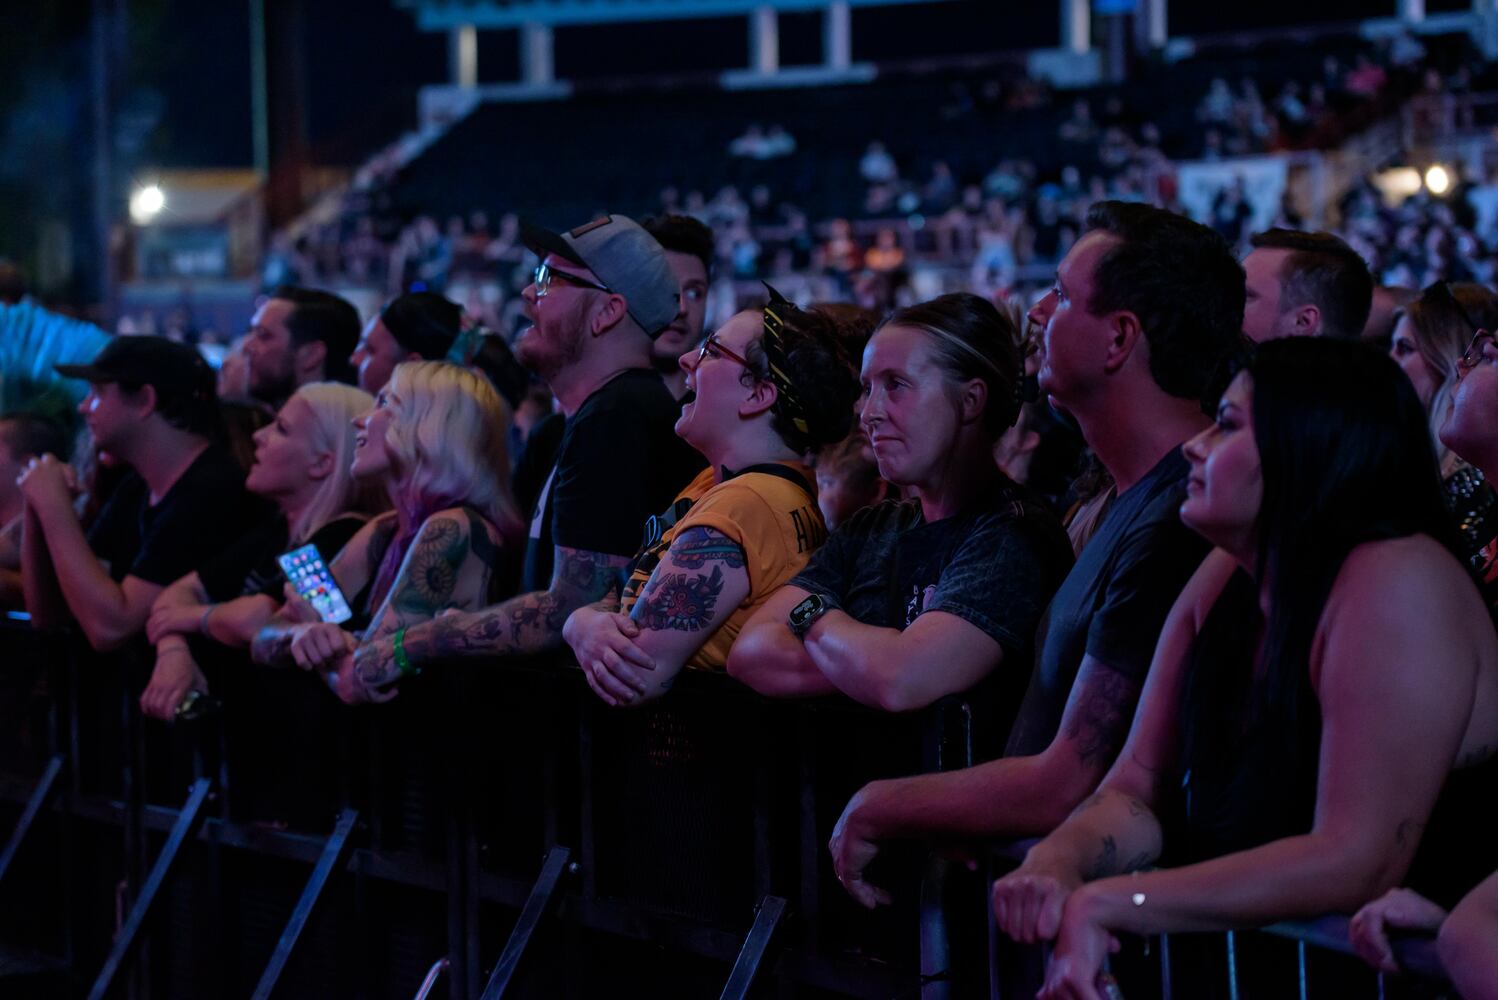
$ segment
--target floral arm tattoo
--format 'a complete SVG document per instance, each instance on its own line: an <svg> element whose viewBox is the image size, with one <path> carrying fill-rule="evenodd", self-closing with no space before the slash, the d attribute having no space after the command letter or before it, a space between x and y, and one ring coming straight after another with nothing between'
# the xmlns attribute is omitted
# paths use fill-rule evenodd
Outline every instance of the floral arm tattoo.
<svg viewBox="0 0 1498 1000"><path fill-rule="evenodd" d="M660 692L669 689L680 670L751 595L744 550L728 536L707 527L688 527L676 537L642 589L631 610L631 617L642 629L636 642L657 664L651 678Z"/></svg>
<svg viewBox="0 0 1498 1000"><path fill-rule="evenodd" d="M543 652L561 645L561 628L572 611L605 597L612 590L621 590L630 558L557 546L552 586L546 591L522 594L500 604L472 612L459 612L409 627L402 644L413 667L449 657L523 655ZM387 637L362 645L355 655L356 670L366 684L379 685L396 676L392 643Z"/></svg>

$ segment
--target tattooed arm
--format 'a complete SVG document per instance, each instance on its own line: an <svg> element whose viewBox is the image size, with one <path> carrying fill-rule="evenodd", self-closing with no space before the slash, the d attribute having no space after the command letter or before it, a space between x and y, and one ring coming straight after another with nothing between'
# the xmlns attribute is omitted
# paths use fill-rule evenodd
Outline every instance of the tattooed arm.
<svg viewBox="0 0 1498 1000"><path fill-rule="evenodd" d="M407 629L402 645L413 667L421 667L448 657L493 657L542 653L562 644L562 628L568 616L580 607L605 597L612 590L621 591L630 558L557 546L552 584L548 590L519 595L500 604L476 611L452 613ZM355 669L366 686L381 686L397 675L392 640L383 637L361 645L355 655Z"/></svg>
<svg viewBox="0 0 1498 1000"><path fill-rule="evenodd" d="M849 893L866 907L889 901L886 893L863 879L863 872L878 854L880 841L929 837L953 840L1042 836L1053 831L1098 784L1114 760L1125 738L1138 696L1138 684L1092 657L1085 658L1070 696L1055 740L1042 754L1003 758L961 770L874 781L854 794L835 827L830 845L836 871Z"/></svg>
<svg viewBox="0 0 1498 1000"><path fill-rule="evenodd" d="M743 548L712 527L692 526L679 533L651 575L631 610L628 640L647 660L649 666L610 655L597 634L620 630L615 619L584 609L574 614L567 622L568 639L592 688L609 704L632 704L657 697L667 691L686 662L733 613L749 595L750 587Z"/></svg>

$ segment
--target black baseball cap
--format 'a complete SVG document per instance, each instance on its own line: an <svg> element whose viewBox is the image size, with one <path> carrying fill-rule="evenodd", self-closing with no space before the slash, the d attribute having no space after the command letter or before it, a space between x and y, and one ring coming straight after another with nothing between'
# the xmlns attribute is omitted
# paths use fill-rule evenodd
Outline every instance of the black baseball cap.
<svg viewBox="0 0 1498 1000"><path fill-rule="evenodd" d="M55 371L64 377L84 379L92 383L124 383L153 386L159 399L212 399L216 392L216 378L212 368L196 349L188 345L157 336L115 336L89 364L62 364L54 366Z"/></svg>

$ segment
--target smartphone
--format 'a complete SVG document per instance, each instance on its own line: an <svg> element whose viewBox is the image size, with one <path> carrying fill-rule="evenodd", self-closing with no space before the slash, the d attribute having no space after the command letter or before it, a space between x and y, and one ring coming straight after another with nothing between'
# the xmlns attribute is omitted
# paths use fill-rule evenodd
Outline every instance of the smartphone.
<svg viewBox="0 0 1498 1000"><path fill-rule="evenodd" d="M352 611L316 547L310 544L293 550L278 557L278 563L297 594L310 603L324 622L340 624L352 618Z"/></svg>

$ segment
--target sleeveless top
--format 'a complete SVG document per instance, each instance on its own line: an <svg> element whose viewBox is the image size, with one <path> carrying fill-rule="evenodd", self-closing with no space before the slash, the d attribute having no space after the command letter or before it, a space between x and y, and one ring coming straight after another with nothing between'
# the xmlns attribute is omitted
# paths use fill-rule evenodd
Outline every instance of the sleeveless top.
<svg viewBox="0 0 1498 1000"><path fill-rule="evenodd" d="M1242 570L1233 575L1210 611L1191 650L1179 714L1181 738L1178 791L1162 808L1166 850L1161 863L1182 866L1310 832L1313 826L1320 744L1320 711L1306 670L1297 675L1296 689L1270 703L1254 676L1254 660L1262 625L1255 585ZM1498 790L1498 754L1449 774L1427 823L1404 884L1447 908L1498 867L1498 841L1483 832L1484 803Z"/></svg>

